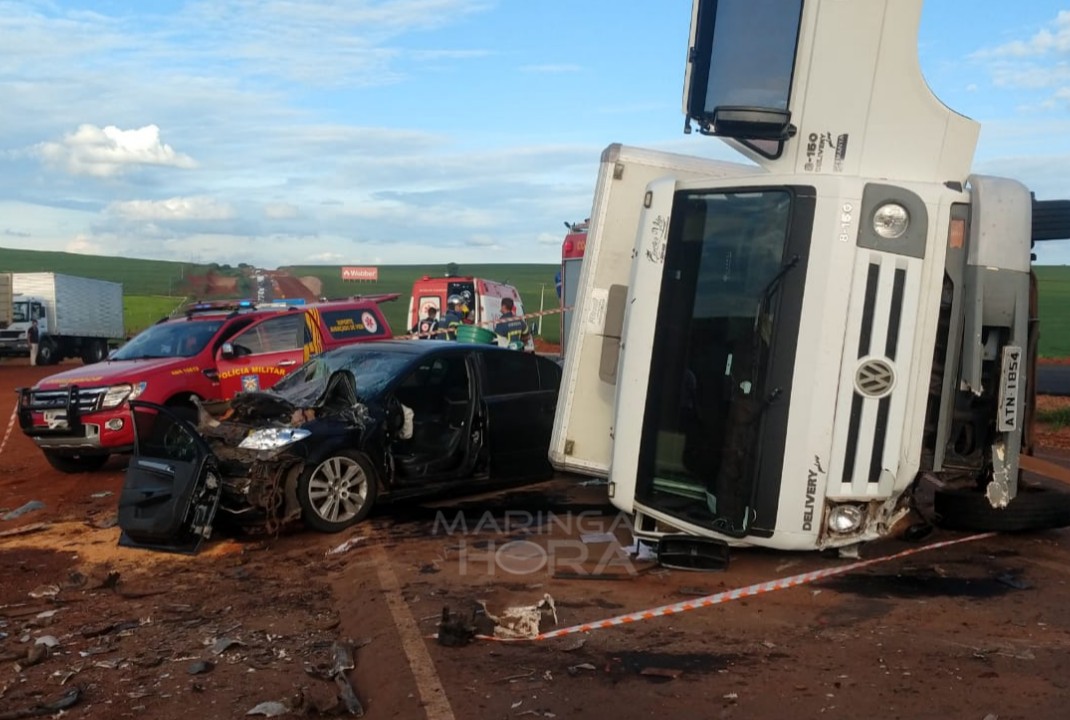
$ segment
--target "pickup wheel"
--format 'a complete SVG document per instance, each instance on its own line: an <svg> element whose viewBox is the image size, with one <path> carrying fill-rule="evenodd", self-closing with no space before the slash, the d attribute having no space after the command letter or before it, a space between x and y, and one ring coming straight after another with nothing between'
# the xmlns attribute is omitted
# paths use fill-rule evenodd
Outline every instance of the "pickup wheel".
<svg viewBox="0 0 1070 720"><path fill-rule="evenodd" d="M934 497L934 508L939 526L952 530L990 532L1017 532L1047 530L1070 526L1070 493L1045 487L1020 485L1016 497L1003 509L992 508L982 489L936 489Z"/></svg>
<svg viewBox="0 0 1070 720"><path fill-rule="evenodd" d="M332 533L341 531L365 519L370 512L378 494L378 483L372 463L365 454L349 451L338 451L314 466L307 467L298 480L297 495L305 524L320 532Z"/></svg>
<svg viewBox="0 0 1070 720"><path fill-rule="evenodd" d="M76 455L66 455L44 450L44 457L52 467L61 472L71 474L98 471L107 461L110 455L104 454Z"/></svg>

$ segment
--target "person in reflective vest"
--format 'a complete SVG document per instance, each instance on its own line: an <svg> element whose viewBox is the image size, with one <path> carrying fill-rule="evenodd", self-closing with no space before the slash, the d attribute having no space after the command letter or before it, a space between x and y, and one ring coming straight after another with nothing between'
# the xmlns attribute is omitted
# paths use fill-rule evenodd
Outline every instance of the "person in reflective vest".
<svg viewBox="0 0 1070 720"><path fill-rule="evenodd" d="M427 307L427 317L423 318L412 328L411 332L418 335L422 339L436 339L439 326L439 322L437 318L437 308L433 307Z"/></svg>
<svg viewBox="0 0 1070 720"><path fill-rule="evenodd" d="M494 329L496 334L505 338L509 347L522 350L531 336L529 327L523 319L516 316L514 301L510 298L504 298L501 302L501 313Z"/></svg>
<svg viewBox="0 0 1070 720"><path fill-rule="evenodd" d="M447 336L449 340L456 340L456 329L463 321L464 317L460 309L461 299L458 295L451 295L447 300L447 311L443 315L441 325L444 325L448 331Z"/></svg>

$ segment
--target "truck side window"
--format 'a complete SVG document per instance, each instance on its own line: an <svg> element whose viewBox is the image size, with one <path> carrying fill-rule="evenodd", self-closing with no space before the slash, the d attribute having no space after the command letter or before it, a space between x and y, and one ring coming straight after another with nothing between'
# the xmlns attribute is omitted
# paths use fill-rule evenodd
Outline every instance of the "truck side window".
<svg viewBox="0 0 1070 720"><path fill-rule="evenodd" d="M491 352L483 354L487 377L486 395L504 395L539 391L540 381L538 369L533 357L521 353L504 351L502 352Z"/></svg>
<svg viewBox="0 0 1070 720"><path fill-rule="evenodd" d="M44 317L44 310L43 306L39 303L33 303L31 311L31 319L40 319Z"/></svg>

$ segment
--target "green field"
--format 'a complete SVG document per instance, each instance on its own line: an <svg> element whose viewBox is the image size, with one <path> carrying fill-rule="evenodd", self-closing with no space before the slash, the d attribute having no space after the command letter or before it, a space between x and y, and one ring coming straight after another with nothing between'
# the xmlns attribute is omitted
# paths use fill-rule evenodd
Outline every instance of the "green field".
<svg viewBox="0 0 1070 720"><path fill-rule="evenodd" d="M57 252L41 252L0 248L0 272L50 271L120 282L128 295L124 307L128 332L136 332L169 313L188 289L183 286L186 278L216 270L219 266L127 258L94 256ZM339 266L298 266L283 268L298 277L313 276L321 280L326 297L346 297L351 295L398 292L402 298L382 306L395 332L405 331L407 324L408 299L413 281L424 275L440 276L444 273L445 263L432 265L379 266L379 281L374 283L343 282ZM1036 266L1039 284L1041 326L1040 353L1042 357L1070 357L1070 266ZM557 265L480 264L459 266L460 273L511 283L519 289L529 312L539 309L542 292L547 310L558 304L553 284ZM558 338L557 316L549 316L542 327L545 340L556 342ZM236 272L224 266L222 272Z"/></svg>

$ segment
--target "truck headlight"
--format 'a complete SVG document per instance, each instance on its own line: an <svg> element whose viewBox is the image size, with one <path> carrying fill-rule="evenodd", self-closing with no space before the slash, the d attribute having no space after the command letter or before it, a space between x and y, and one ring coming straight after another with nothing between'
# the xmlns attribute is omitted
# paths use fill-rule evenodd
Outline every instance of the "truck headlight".
<svg viewBox="0 0 1070 720"><path fill-rule="evenodd" d="M259 450L272 450L281 448L304 439L310 435L311 431L301 428L264 428L253 431L240 442L239 447L244 449Z"/></svg>
<svg viewBox="0 0 1070 720"><path fill-rule="evenodd" d="M861 528L864 518L864 512L860 506L852 504L840 504L832 507L828 516L828 527L831 532L838 534L849 534L855 532Z"/></svg>
<svg viewBox="0 0 1070 720"><path fill-rule="evenodd" d="M889 202L878 207L873 216L873 229L876 234L885 239L895 239L901 237L908 229L910 222L909 212L904 206L894 202Z"/></svg>
<svg viewBox="0 0 1070 720"><path fill-rule="evenodd" d="M147 382L140 382L134 385L128 384L122 384L110 386L102 399L101 406L102 409L111 409L117 407L127 400L135 399L143 393L147 386Z"/></svg>

